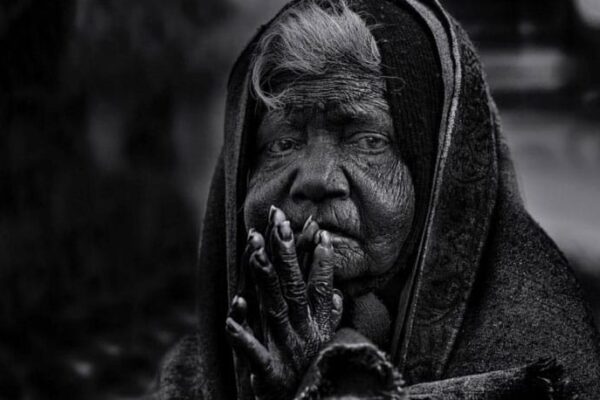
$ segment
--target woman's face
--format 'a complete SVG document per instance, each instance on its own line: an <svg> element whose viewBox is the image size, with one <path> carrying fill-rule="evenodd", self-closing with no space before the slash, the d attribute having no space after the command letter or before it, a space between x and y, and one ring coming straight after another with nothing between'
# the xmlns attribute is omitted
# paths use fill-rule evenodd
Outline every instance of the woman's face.
<svg viewBox="0 0 600 400"><path fill-rule="evenodd" d="M393 124L385 100L381 94L359 91L352 85L339 85L323 79L306 82L295 82L284 109L266 112L256 133L254 158L250 174L244 212L246 227L264 231L270 206L275 205L284 211L296 235L300 232L309 215L324 229L330 231L336 259L335 279L338 286L343 288L345 283L360 282L360 278L373 278L386 272L395 264L411 226L414 208L414 189L408 169L401 159L395 142Z"/></svg>

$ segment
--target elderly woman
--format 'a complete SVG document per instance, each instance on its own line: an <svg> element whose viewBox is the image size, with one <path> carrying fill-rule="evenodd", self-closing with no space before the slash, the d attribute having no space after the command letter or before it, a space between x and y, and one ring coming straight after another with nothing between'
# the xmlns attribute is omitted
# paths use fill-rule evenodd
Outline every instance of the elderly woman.
<svg viewBox="0 0 600 400"><path fill-rule="evenodd" d="M399 0L299 1L292 2L258 33L236 63L230 78L223 153L213 179L200 251L198 332L182 341L167 358L160 379L159 398L205 399L382 398L447 399L556 399L600 397L600 353L598 336L566 259L522 207L509 157L501 138L497 115L472 44L436 1Z"/></svg>

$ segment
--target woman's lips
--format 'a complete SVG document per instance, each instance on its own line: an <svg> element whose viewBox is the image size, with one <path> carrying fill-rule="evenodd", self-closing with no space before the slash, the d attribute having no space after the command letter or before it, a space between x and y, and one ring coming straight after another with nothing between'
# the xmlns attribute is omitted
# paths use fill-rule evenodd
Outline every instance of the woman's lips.
<svg viewBox="0 0 600 400"><path fill-rule="evenodd" d="M364 253L359 236L355 234L356 226L350 224L354 221L331 221L331 218L327 219L321 215L316 218L311 218L317 223L318 229L313 233L317 236L319 231L328 231L334 252L334 279L342 281L355 278L359 276L363 273L364 265ZM301 235L306 219L305 217L301 224L296 220L292 224L296 238ZM315 236L310 241L314 244ZM309 250L305 248L303 251Z"/></svg>
<svg viewBox="0 0 600 400"><path fill-rule="evenodd" d="M320 230L328 231L332 237L332 241L336 238L341 239L339 238L344 238L352 240L356 242L360 242L358 236L349 226L347 228L346 226L342 227L336 224L321 221L321 222L317 221Z"/></svg>
<svg viewBox="0 0 600 400"><path fill-rule="evenodd" d="M327 232L329 232L331 239L332 244L335 250L335 248L336 244L340 244L350 242L358 242L353 237L346 235L342 233L329 231L327 229Z"/></svg>

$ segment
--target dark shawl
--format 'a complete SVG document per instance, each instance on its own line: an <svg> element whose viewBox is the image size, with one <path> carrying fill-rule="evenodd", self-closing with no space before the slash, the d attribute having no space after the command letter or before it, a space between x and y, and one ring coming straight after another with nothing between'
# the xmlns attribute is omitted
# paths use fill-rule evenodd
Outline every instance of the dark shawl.
<svg viewBox="0 0 600 400"><path fill-rule="evenodd" d="M579 287L564 256L524 209L515 181L510 157L501 137L498 117L474 49L464 32L436 1L404 0L403 7L410 7L428 28L435 41L441 62L444 85L444 100L428 208L408 289L402 291L389 358L403 376L412 398L439 399L479 398L473 393L486 390L498 382L505 386L511 380L538 383L548 398L567 398L576 393L582 399L600 399L600 342ZM246 141L255 107L248 94L247 71L256 37L237 61L230 78L226 111L224 148L213 178L201 240L198 279L198 326L195 334L183 340L166 358L156 397L167 399L229 399L249 397L248 374L234 375L234 359L224 333L224 323L228 307L238 285L240 258L246 235L242 211L246 179Z"/></svg>

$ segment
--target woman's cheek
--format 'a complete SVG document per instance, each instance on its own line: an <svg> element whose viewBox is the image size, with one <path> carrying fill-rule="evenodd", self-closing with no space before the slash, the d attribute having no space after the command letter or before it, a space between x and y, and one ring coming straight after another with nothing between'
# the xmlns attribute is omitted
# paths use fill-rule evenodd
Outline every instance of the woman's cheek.
<svg viewBox="0 0 600 400"><path fill-rule="evenodd" d="M406 204L412 201L414 188L412 182L408 169L400 160L391 159L386 162L375 165L365 171L368 178L367 183L370 189L367 193L371 194L368 198L373 210L381 214L381 218L396 218L402 215Z"/></svg>
<svg viewBox="0 0 600 400"><path fill-rule="evenodd" d="M244 219L247 229L253 227L260 230L266 227L268 213L271 205L281 205L286 196L286 187L283 182L286 182L284 169L272 169L259 166L252 174L248 182L247 194L244 203Z"/></svg>
<svg viewBox="0 0 600 400"><path fill-rule="evenodd" d="M383 169L377 169L372 171L370 183L372 190L368 192L370 195L365 206L366 213L365 217L372 243L385 244L395 247L404 241L410 229L414 212L414 188L407 167L400 161L391 163Z"/></svg>
<svg viewBox="0 0 600 400"><path fill-rule="evenodd" d="M252 228L261 229L262 225L266 225L266 219L268 214L269 200L269 193L264 184L256 183L249 187L244 203L244 220L247 229Z"/></svg>

